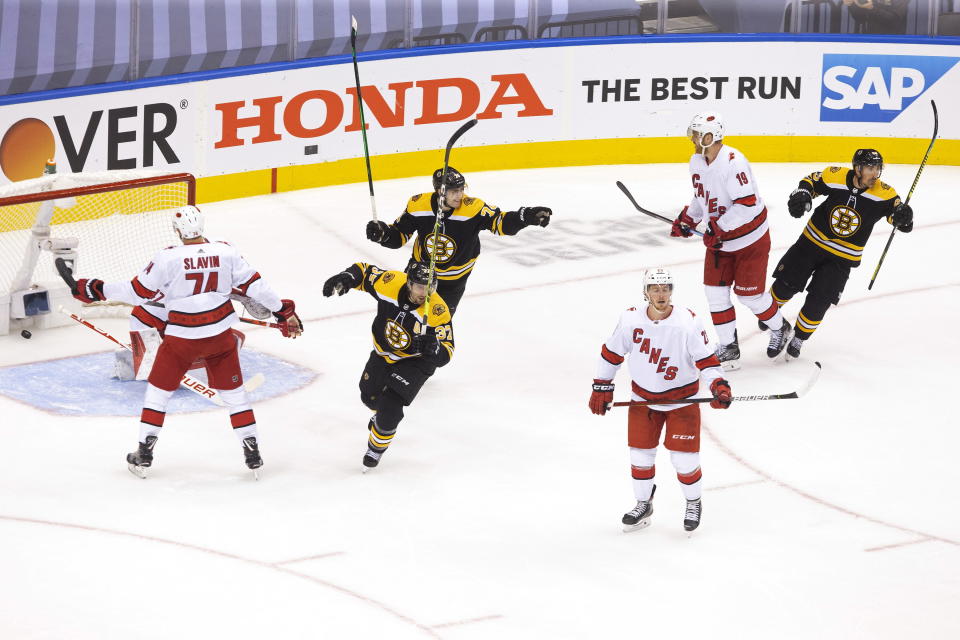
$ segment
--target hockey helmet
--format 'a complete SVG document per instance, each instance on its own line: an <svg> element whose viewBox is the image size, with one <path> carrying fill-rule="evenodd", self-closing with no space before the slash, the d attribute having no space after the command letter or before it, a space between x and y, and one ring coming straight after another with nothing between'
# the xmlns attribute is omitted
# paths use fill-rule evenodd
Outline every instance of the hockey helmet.
<svg viewBox="0 0 960 640"><path fill-rule="evenodd" d="M723 140L724 128L720 114L716 112L703 112L694 116L687 130L687 136L690 137L695 133L699 134L701 141L706 134L712 134L713 138L711 144Z"/></svg>
<svg viewBox="0 0 960 640"><path fill-rule="evenodd" d="M672 293L673 289L673 277L668 269L661 267L645 270L643 277L643 294L645 300L649 300L647 293L648 287L652 285L668 285Z"/></svg>
<svg viewBox="0 0 960 640"><path fill-rule="evenodd" d="M429 285L431 291L435 291L437 284L437 275L435 271L431 274L430 264L422 262L411 262L406 269L407 278L407 282L424 285Z"/></svg>
<svg viewBox="0 0 960 640"><path fill-rule="evenodd" d="M465 188L465 179L463 175L453 167L448 165L444 182L447 189ZM433 173L432 180L434 191L440 190L441 185L441 179L445 170L441 167Z"/></svg>
<svg viewBox="0 0 960 640"><path fill-rule="evenodd" d="M878 166L882 172L884 164L881 154L875 149L864 148L856 150L853 156L852 164L855 169L859 166Z"/></svg>
<svg viewBox="0 0 960 640"><path fill-rule="evenodd" d="M195 206L191 205L187 205L177 209L173 214L173 224L175 229L179 234L182 239L191 239L201 237L204 229L204 218L202 212Z"/></svg>

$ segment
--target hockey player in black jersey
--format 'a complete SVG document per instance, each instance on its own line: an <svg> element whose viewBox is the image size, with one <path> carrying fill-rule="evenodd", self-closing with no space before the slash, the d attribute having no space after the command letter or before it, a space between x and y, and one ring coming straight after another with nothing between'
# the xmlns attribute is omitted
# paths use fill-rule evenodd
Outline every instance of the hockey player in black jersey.
<svg viewBox="0 0 960 640"><path fill-rule="evenodd" d="M324 296L342 295L351 289L366 291L377 301L377 312L372 327L373 347L359 382L362 402L375 413L368 424L369 434L367 451L362 459L365 468L376 467L393 438L403 415L403 407L410 405L426 381L436 370L449 362L455 349L451 317L444 299L434 291L437 277L431 278L429 265L414 261L405 272L385 270L370 264L356 263L325 281L322 291Z"/></svg>
<svg viewBox="0 0 960 640"><path fill-rule="evenodd" d="M453 167L448 167L445 182L445 197L436 245L436 267L439 280L438 289L453 315L464 293L467 280L479 255L481 247L479 231L486 230L497 235L514 235L527 226L548 226L553 210L543 206L522 207L516 211L503 212L486 204L483 200L465 195L465 177ZM418 261L429 262L434 245L433 232L443 173L442 167L433 173L433 193L416 194L410 198L403 213L390 225L380 221L367 222L366 233L368 239L389 248L401 248L416 233L410 264Z"/></svg>
<svg viewBox="0 0 960 640"><path fill-rule="evenodd" d="M913 212L909 205L902 203L894 188L879 180L883 167L883 157L875 149L859 149L853 154L853 169L833 166L805 177L789 197L788 208L792 217L801 218L812 206L814 197L826 196L825 200L816 207L801 235L781 259L773 273L774 282L771 288L772 297L781 307L806 286L807 295L796 322L794 336L786 348L788 357L797 358L803 344L820 325L829 307L838 303L852 268L859 266L864 248L876 223L883 218L906 234L913 229Z"/></svg>

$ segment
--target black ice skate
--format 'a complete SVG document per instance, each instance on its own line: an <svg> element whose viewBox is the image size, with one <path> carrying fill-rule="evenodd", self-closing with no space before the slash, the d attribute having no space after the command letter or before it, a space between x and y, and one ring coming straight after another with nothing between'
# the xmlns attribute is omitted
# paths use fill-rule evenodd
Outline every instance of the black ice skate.
<svg viewBox="0 0 960 640"><path fill-rule="evenodd" d="M789 341L792 332L792 328L784 318L780 330L772 330L767 349L767 354L769 358L776 358L784 349Z"/></svg>
<svg viewBox="0 0 960 640"><path fill-rule="evenodd" d="M697 529L700 523L702 508L701 499L697 499L695 500L687 500L686 508L684 518L684 528L687 532L691 532Z"/></svg>
<svg viewBox="0 0 960 640"><path fill-rule="evenodd" d="M157 436L146 436L146 441L138 443L138 451L129 453L126 458L130 472L142 479L147 478L147 469L152 466L153 454L153 449L157 441Z"/></svg>
<svg viewBox="0 0 960 640"><path fill-rule="evenodd" d="M362 461L363 467L363 473L366 473L369 469L377 467L382 456L385 450L378 451L368 447L368 448L364 455Z"/></svg>
<svg viewBox="0 0 960 640"><path fill-rule="evenodd" d="M253 471L254 478L259 480L259 468L263 466L263 461L259 451L257 440L255 436L250 436L243 439L243 446L246 466Z"/></svg>
<svg viewBox="0 0 960 640"><path fill-rule="evenodd" d="M645 501L638 501L635 507L622 516L623 531L628 532L639 530L647 527L651 522L651 518L653 511L652 502L656 489L656 485L654 485L649 499Z"/></svg>
<svg viewBox="0 0 960 640"><path fill-rule="evenodd" d="M786 348L787 356L787 360L794 359L798 358L803 344L803 340L798 337L794 336Z"/></svg>
<svg viewBox="0 0 960 640"><path fill-rule="evenodd" d="M720 345L717 347L716 354L721 364L724 371L732 371L740 368L739 360L740 354L737 333L735 330L734 337L734 341L726 345Z"/></svg>

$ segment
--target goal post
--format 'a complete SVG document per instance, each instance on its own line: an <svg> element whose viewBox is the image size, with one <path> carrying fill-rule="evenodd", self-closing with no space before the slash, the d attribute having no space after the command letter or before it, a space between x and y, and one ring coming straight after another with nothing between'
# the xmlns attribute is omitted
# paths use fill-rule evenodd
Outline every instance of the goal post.
<svg viewBox="0 0 960 640"><path fill-rule="evenodd" d="M133 278L159 249L179 243L171 224L170 212L182 206L195 203L195 179L191 174L133 170L70 174L50 174L0 187L0 336L21 328L42 328L64 324L61 314L49 314L59 304L76 305L55 269L54 260L60 256L72 264L77 277L96 277L107 281Z"/></svg>

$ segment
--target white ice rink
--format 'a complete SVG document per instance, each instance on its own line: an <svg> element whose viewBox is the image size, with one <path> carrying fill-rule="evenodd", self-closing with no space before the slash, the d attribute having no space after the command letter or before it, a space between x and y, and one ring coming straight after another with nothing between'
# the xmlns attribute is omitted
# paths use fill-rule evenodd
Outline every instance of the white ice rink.
<svg viewBox="0 0 960 640"><path fill-rule="evenodd" d="M682 531L683 498L668 456L660 449L655 521L643 532L621 533L620 516L633 505L623 412L594 417L586 407L599 348L624 308L641 303L640 275L646 266L667 265L676 276L675 303L691 307L710 325L700 281L703 247L699 239L670 239L668 225L636 213L613 183L622 179L646 207L673 215L689 196L684 165L644 165L478 173L454 163L468 178L468 192L504 209L540 204L554 207L553 224L505 238L482 235L484 249L455 320L457 351L452 363L435 374L407 414L379 469L360 474L368 416L356 384L370 348L374 302L364 293L326 300L319 294L323 280L357 260L401 269L410 251L383 249L363 237L369 208L365 183L205 205L209 236L230 238L283 296L295 298L307 332L294 342L271 330L246 327L247 347L315 371L308 386L254 404L265 462L261 482L252 481L224 410L174 414L167 419L148 481L129 474L123 456L137 445L136 416L62 416L0 394L0 639L339 638L839 638L960 638L960 512L957 496L960 421L956 417L960 311L960 223L956 203L957 167L927 167L914 195L915 231L897 235L873 291L866 286L890 229L881 222L843 297L794 363L769 362L753 316L737 305L744 369L729 375L734 394L791 391L811 373L813 359L824 363L820 381L804 399L736 404L728 411L704 410L704 523L691 539ZM80 326L0 338L0 368L108 351L109 343ZM772 267L804 226L786 212L785 200L799 179L822 164L753 166L771 215ZM430 189L426 178L377 182L380 217L391 220L411 194ZM882 176L905 196L917 167L889 166ZM120 385L105 368L85 373L104 387ZM125 336L124 319L97 321ZM627 378L620 376L617 399L628 399ZM792 323L800 306L799 297L784 310Z"/></svg>

